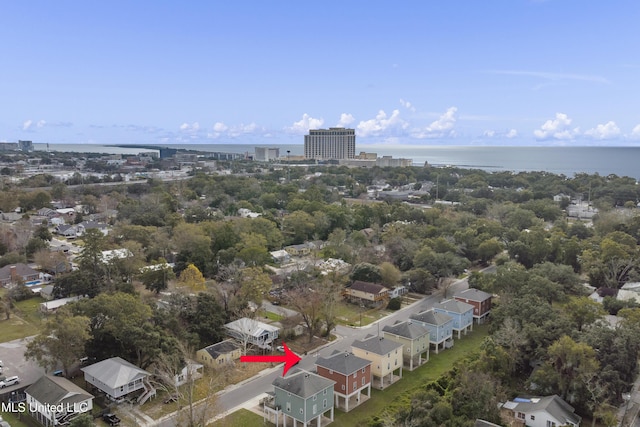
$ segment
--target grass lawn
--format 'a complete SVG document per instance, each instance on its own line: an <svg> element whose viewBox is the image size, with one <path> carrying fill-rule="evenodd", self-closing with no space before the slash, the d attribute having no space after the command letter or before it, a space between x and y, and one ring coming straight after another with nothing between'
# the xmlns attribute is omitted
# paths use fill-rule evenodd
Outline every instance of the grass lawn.
<svg viewBox="0 0 640 427"><path fill-rule="evenodd" d="M5 320L4 314L0 322L0 342L6 342L25 337L35 335L39 332L39 328L43 318L39 311L39 304L44 301L42 298L38 297L22 301L17 302L9 320Z"/></svg>
<svg viewBox="0 0 640 427"><path fill-rule="evenodd" d="M37 422L29 416L25 414L21 415L18 419L19 414L13 413L0 412L0 414L4 420L9 423L13 427L36 427L40 425Z"/></svg>
<svg viewBox="0 0 640 427"><path fill-rule="evenodd" d="M363 308L358 305L349 303L345 301L340 301L336 306L336 320L338 324L353 326L364 326L369 324L388 315L390 311L380 308ZM360 321L362 321L362 325L360 325Z"/></svg>
<svg viewBox="0 0 640 427"><path fill-rule="evenodd" d="M482 341L488 334L489 324L476 325L473 332L459 340L456 339L454 347L441 352L440 354L430 353L430 361L412 372L404 370L402 379L382 391L372 389L372 397L360 406L347 413L336 411L335 420L332 424L338 427L368 426L373 416L381 417L386 410L394 411L398 407L408 403L411 396L415 390L426 383L434 380L452 368L454 363L479 348Z"/></svg>
<svg viewBox="0 0 640 427"><path fill-rule="evenodd" d="M273 423L263 423L263 417L255 413L245 409L241 409L230 414L226 417L211 424L212 427L251 427L264 425L267 426L274 426ZM289 421L289 425L291 425L291 421Z"/></svg>

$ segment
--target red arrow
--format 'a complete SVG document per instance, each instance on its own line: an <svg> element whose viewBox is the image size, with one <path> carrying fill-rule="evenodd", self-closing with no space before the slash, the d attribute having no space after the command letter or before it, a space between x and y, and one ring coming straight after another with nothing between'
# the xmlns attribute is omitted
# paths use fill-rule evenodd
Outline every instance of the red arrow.
<svg viewBox="0 0 640 427"><path fill-rule="evenodd" d="M273 362L278 363L283 362L285 363L282 376L285 376L288 370L299 362L301 359L300 357L289 349L285 343L283 343L284 351L285 354L281 356L241 356L240 359L241 362L259 362L266 363Z"/></svg>

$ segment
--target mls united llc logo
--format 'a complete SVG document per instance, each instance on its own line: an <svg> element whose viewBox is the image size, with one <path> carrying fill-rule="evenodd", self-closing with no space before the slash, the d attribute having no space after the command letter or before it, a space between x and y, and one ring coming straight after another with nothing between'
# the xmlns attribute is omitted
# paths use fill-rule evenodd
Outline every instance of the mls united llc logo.
<svg viewBox="0 0 640 427"><path fill-rule="evenodd" d="M22 402L14 403L16 402L0 402L0 412L15 413L23 413L27 412L32 413L52 414L59 413L81 413L90 410L88 402L72 403L63 403L55 405L49 404L32 403Z"/></svg>

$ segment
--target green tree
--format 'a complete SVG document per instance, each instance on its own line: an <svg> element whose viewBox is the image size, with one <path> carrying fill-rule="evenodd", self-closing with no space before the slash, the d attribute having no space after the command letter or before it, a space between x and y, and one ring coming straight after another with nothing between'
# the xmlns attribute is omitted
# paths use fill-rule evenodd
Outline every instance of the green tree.
<svg viewBox="0 0 640 427"><path fill-rule="evenodd" d="M69 372L69 368L85 355L85 345L89 338L89 318L84 316L73 316L67 309L59 309L54 316L45 322L42 332L29 342L25 354L25 358L34 360L47 371L55 369L60 363L66 376Z"/></svg>
<svg viewBox="0 0 640 427"><path fill-rule="evenodd" d="M94 421L92 414L88 413L83 413L73 418L70 422L69 426L72 427L93 427L95 426Z"/></svg>
<svg viewBox="0 0 640 427"><path fill-rule="evenodd" d="M162 257L158 261L149 266L144 268L137 278L144 284L145 288L154 292L157 294L168 288L168 283L176 277L172 269Z"/></svg>
<svg viewBox="0 0 640 427"><path fill-rule="evenodd" d="M390 288L392 288L397 285L400 281L402 275L400 271L397 267L392 264L388 262L382 262L379 266L379 270L382 284Z"/></svg>
<svg viewBox="0 0 640 427"><path fill-rule="evenodd" d="M585 326L592 324L598 320L603 318L606 313L601 304L588 297L577 297L572 299L564 306L569 317L578 331L582 331Z"/></svg>

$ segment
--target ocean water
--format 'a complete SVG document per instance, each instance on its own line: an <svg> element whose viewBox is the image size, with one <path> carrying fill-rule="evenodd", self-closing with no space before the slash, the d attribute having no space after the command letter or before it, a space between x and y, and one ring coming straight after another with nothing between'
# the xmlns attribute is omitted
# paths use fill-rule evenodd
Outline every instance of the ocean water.
<svg viewBox="0 0 640 427"><path fill-rule="evenodd" d="M356 153L361 151L374 152L379 156L390 155L396 158L411 158L415 165L423 166L426 162L433 166L451 166L480 169L488 171L544 171L571 177L576 173L627 176L640 180L640 147L589 147L509 146L399 146L363 145L357 144ZM155 150L137 148L96 145L50 144L50 151L65 151L134 154ZM188 149L209 152L253 153L257 145L243 144L166 144L167 147ZM303 145L272 144L263 146L280 148L280 156L286 156L288 149L291 155L303 155ZM46 144L34 144L35 150L46 150Z"/></svg>

